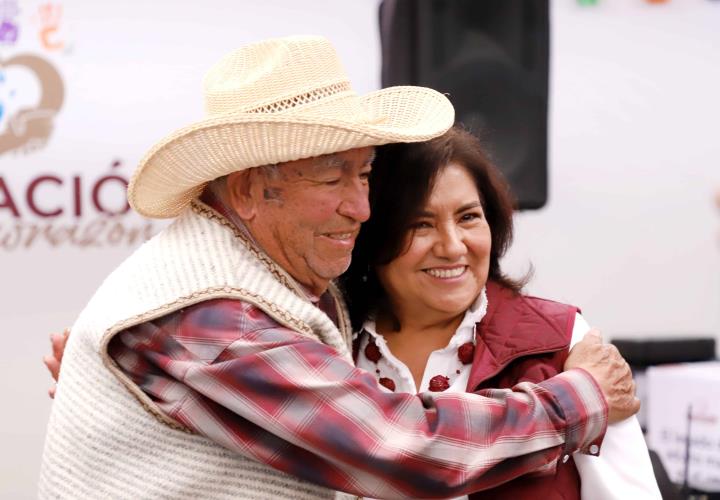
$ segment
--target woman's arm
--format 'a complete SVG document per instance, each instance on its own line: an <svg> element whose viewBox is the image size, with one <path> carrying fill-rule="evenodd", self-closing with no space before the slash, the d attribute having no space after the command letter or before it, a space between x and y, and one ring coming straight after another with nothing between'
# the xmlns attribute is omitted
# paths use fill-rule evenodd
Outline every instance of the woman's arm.
<svg viewBox="0 0 720 500"><path fill-rule="evenodd" d="M635 500L654 499L661 499L661 495L656 481L645 441L637 418L635 416L608 426L599 456L575 453L573 457L581 479L581 500L618 500L631 499ZM577 313L571 341L571 347L581 340L590 327L583 317Z"/></svg>

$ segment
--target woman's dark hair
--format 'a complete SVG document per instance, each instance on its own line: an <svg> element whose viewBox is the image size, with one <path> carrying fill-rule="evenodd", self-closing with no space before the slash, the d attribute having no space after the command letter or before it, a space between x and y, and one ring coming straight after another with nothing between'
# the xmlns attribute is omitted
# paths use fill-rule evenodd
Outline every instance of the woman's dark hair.
<svg viewBox="0 0 720 500"><path fill-rule="evenodd" d="M491 231L492 241L488 278L518 293L528 278L512 280L501 272L499 261L511 244L513 233L513 201L508 185L497 168L490 162L478 139L469 132L456 125L443 135L427 142L394 144L379 147L370 178L370 198L371 217L362 227L355 246L350 267L340 279L349 308L354 329L359 329L368 316L387 306L387 297L375 273L375 266L387 264L406 251L413 222L428 200L438 174L450 163L457 163L465 168L475 181L485 215Z"/></svg>

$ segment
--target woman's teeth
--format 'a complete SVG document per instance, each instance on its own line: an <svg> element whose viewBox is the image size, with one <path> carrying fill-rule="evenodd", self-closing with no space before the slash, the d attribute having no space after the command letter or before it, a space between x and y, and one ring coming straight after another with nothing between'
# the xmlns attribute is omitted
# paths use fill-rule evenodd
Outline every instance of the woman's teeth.
<svg viewBox="0 0 720 500"><path fill-rule="evenodd" d="M425 272L434 277L439 278L453 278L462 275L465 270L465 266L449 269L435 269L437 268L430 269L426 269Z"/></svg>

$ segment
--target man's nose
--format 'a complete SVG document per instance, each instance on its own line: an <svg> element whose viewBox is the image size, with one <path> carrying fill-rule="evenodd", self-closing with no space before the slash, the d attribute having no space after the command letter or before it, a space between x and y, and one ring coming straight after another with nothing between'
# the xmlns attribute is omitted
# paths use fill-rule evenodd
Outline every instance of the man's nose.
<svg viewBox="0 0 720 500"><path fill-rule="evenodd" d="M367 184L359 181L351 183L344 191L342 200L338 208L338 213L353 220L361 223L367 221L370 215L370 210L368 198L368 191Z"/></svg>

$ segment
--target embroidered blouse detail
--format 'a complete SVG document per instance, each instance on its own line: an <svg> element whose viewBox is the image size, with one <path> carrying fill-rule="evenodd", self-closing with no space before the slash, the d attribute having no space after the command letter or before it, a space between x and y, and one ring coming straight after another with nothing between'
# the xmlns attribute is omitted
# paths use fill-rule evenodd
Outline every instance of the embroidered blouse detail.
<svg viewBox="0 0 720 500"><path fill-rule="evenodd" d="M426 391L441 392L451 389L450 392L464 392L468 380L475 349L475 328L485 315L487 308L487 296L484 288L475 303L468 309L460 325L446 347L434 351L429 357L420 387L416 387L413 377L408 367L391 353L382 334L377 332L374 319L366 321L361 331L356 335L355 342L356 362L358 366L374 374L380 385L392 392L408 392L413 393Z"/></svg>

